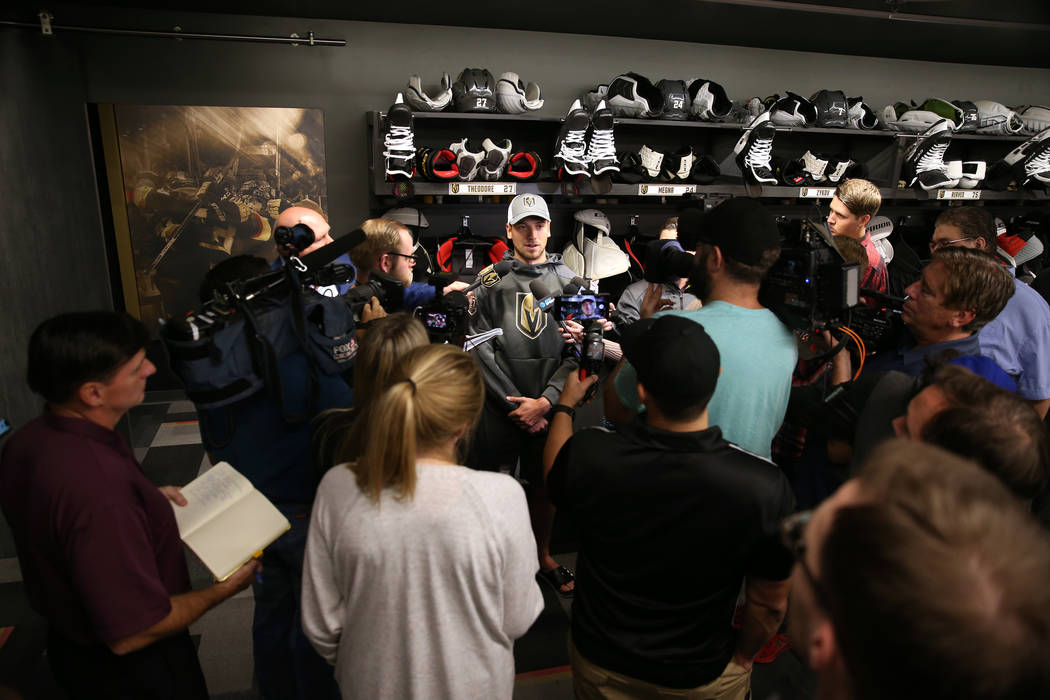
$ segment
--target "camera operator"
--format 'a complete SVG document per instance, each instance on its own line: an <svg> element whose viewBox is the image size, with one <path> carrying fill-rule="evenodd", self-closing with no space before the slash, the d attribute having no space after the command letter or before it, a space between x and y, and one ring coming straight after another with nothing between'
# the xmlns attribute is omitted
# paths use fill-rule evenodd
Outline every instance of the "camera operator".
<svg viewBox="0 0 1050 700"><path fill-rule="evenodd" d="M707 404L719 381L719 350L701 325L675 314L637 322L623 332L623 351L637 369L637 390L648 407L644 415L615 429L587 428L573 434L572 412L594 380L569 377L557 405L543 457L550 491L556 505L580 526L579 589L573 602L570 654L577 697L609 697L601 691L616 688L618 697L747 698L753 657L776 631L786 608L792 559L778 547L778 523L793 510L794 500L785 476L775 465L731 445L708 419ZM739 631L731 623L742 583L747 593Z"/></svg>
<svg viewBox="0 0 1050 700"><path fill-rule="evenodd" d="M1050 406L1050 364L1045 360L1050 350L1050 307L1035 290L1017 278L1013 270L1015 292L1002 311L977 334L981 353L993 359L1013 377L1017 384L1019 394L1033 403L1036 410L1044 419ZM937 218L930 244L931 253L947 246L953 246L978 249L995 255L997 249L995 224L990 214L984 208L965 206L945 209Z"/></svg>
<svg viewBox="0 0 1050 700"><path fill-rule="evenodd" d="M979 250L951 246L935 251L931 261L923 270L921 279L907 288L908 298L903 307L901 318L908 331L898 347L875 358L865 365L865 372L896 370L918 377L926 366L927 357L932 359L946 350L953 350L963 355L982 355L977 332L1000 314L1015 291L1014 281L1009 272L989 254Z"/></svg>
<svg viewBox="0 0 1050 700"><path fill-rule="evenodd" d="M276 245L279 256L271 265L275 269L283 266L292 255L302 257L334 242L330 232L330 226L319 209L314 209L311 202L311 207L296 205L283 210L278 216L275 222L275 231L280 228L292 229L297 226L305 226L314 234L313 242L300 249L292 245ZM351 282L315 288L318 293L328 296L335 296L343 294L351 287ZM349 256L344 253L332 262L351 265Z"/></svg>
<svg viewBox="0 0 1050 700"><path fill-rule="evenodd" d="M360 226L366 235L365 242L351 249L350 258L357 270L357 284L368 284L373 270L378 271L401 282L405 289L403 307L409 311L434 299L437 294L433 286L424 282L413 282L413 271L416 265L415 248L410 230L402 223L389 219L368 219ZM465 282L455 281L444 287L443 293L464 289L468 286Z"/></svg>
<svg viewBox="0 0 1050 700"><path fill-rule="evenodd" d="M486 387L486 400L467 465L482 469L513 469L519 458L538 549L541 578L563 596L571 595L574 575L551 557L549 547L554 511L543 483L541 458L549 414L569 373L578 369L575 360L562 358L564 346L555 322L540 308L529 287L536 280L562 290L575 274L561 262L561 256L545 252L550 235L550 215L546 202L538 195L525 194L516 196L509 205L506 230L511 246L504 259L513 262L509 274L487 276L475 293L474 327L479 332L501 327L503 334L479 346L475 353L481 365Z"/></svg>
<svg viewBox="0 0 1050 700"><path fill-rule="evenodd" d="M638 280L627 286L622 293L617 303L617 309L626 323L637 321L641 316L640 307L650 283L645 280ZM699 308L699 301L695 295L686 291L688 278L666 280L662 285L662 296L669 301L667 308L682 310ZM679 240L686 253L694 254L696 239L688 240L680 239L678 229L678 217L672 217L665 222L659 234L659 240Z"/></svg>
<svg viewBox="0 0 1050 700"><path fill-rule="evenodd" d="M730 199L704 214L697 210L686 210L679 218L679 236L697 241L691 278L693 288L704 303L700 310L666 311L701 323L718 348L722 358L722 374L710 403L711 422L720 426L727 440L768 459L773 438L785 416L797 354L795 335L757 300L761 281L780 255L780 236L774 220L761 204L749 198ZM613 421L627 421L640 410L635 371L629 362L618 367L615 382L616 391L605 392L606 415Z"/></svg>
<svg viewBox="0 0 1050 700"><path fill-rule="evenodd" d="M338 698L332 670L314 650L303 634L299 622L302 567L309 517L320 477L310 461L311 419L324 409L349 407L354 395L341 377L317 372L317 396L311 398L309 357L299 348L278 362L282 396L275 396L265 389L225 407L198 409L202 439L212 462L227 461L245 476L291 522L291 529L263 551L263 574L253 585L255 602L253 625L253 654L258 685L263 698ZM214 291L223 289L227 283L265 274L269 269L264 259L241 255L218 264L206 276L201 287L201 301L213 298ZM285 415L297 414L305 418L299 423L287 423Z"/></svg>

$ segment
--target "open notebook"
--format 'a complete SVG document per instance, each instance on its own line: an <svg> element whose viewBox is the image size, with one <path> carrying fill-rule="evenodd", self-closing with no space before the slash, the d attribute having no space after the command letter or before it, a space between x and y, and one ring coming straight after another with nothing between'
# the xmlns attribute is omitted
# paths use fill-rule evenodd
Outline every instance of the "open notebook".
<svg viewBox="0 0 1050 700"><path fill-rule="evenodd" d="M188 502L186 506L173 505L181 538L209 569L218 581L224 580L260 551L290 529L290 523L270 501L252 486L251 482L226 462L220 462L182 488L181 492Z"/></svg>

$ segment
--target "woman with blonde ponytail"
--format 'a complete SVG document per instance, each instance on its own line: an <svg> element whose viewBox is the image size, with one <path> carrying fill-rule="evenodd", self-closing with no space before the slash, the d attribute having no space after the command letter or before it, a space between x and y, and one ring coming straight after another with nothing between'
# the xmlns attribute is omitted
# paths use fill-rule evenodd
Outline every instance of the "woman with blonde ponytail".
<svg viewBox="0 0 1050 700"><path fill-rule="evenodd" d="M524 492L512 477L496 473L475 471L459 465L465 441L480 415L485 389L473 358L451 345L430 345L408 351L386 389L372 399L368 411L353 424L363 437L357 459L329 470L319 487L309 531L303 581L303 629L320 654L334 665L343 698L512 698L514 678L513 641L528 629L544 605L534 577L538 567Z"/></svg>
<svg viewBox="0 0 1050 700"><path fill-rule="evenodd" d="M353 371L354 404L352 408L330 409L319 414L314 422L311 446L311 462L321 475L336 463L356 461L368 436L352 430L358 415L369 413L371 400L388 385L404 354L414 348L427 345L429 341L424 325L409 313L399 312L373 321L367 333L361 340Z"/></svg>

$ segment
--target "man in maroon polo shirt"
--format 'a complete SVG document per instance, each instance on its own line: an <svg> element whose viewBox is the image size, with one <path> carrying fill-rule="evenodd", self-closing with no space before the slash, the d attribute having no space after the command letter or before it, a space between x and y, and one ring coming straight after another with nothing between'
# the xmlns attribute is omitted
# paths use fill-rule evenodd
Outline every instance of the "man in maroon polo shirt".
<svg viewBox="0 0 1050 700"><path fill-rule="evenodd" d="M171 503L187 503L175 486L155 487L144 475L125 439L113 429L123 415L143 400L146 380L156 370L144 353L148 335L140 322L116 312L80 312L60 315L41 324L29 339L28 385L47 401L45 411L9 438L0 460L0 505L13 533L27 595L33 608L47 619L49 661L59 683L73 698L208 698L206 686L187 627L213 606L246 587L259 566L252 560L223 582L193 591Z"/></svg>

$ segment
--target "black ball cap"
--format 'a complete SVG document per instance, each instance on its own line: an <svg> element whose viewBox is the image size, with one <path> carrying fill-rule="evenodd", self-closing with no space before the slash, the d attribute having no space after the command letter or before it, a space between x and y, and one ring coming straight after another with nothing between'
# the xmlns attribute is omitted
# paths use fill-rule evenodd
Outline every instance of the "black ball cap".
<svg viewBox="0 0 1050 700"><path fill-rule="evenodd" d="M696 241L718 246L725 257L747 265L753 265L760 262L765 251L780 246L780 235L774 218L764 206L756 200L748 198L732 198L704 213L692 208L683 212L679 215L678 230L680 241Z"/></svg>
<svg viewBox="0 0 1050 700"><path fill-rule="evenodd" d="M642 319L628 326L621 334L621 349L635 369L639 382L658 400L665 397L678 399L695 397L697 403L706 403L714 392L720 370L720 355L716 346L701 324L679 315L670 314L652 318Z"/></svg>

